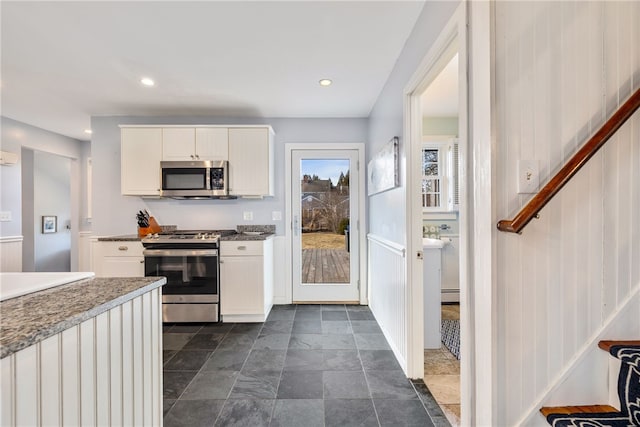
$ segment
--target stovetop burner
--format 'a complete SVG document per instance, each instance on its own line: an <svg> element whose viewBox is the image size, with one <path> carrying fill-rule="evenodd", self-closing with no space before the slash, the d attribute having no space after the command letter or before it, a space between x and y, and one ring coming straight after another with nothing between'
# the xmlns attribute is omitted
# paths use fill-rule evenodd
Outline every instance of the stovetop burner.
<svg viewBox="0 0 640 427"><path fill-rule="evenodd" d="M235 231L231 230L179 230L168 233L152 234L148 235L141 240L143 245L171 243L190 244L195 244L208 243L217 244L222 234L225 235L235 234Z"/></svg>

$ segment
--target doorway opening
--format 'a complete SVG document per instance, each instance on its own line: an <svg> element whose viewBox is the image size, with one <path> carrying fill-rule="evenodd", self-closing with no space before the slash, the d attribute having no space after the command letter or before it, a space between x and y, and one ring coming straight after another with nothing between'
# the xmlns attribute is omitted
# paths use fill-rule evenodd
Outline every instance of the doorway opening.
<svg viewBox="0 0 640 427"><path fill-rule="evenodd" d="M287 238L287 244L291 269L291 303L345 303L358 304L362 302L361 293L360 220L362 212L361 177L359 167L363 151L358 143L352 147L331 145L287 144L287 220L291 225Z"/></svg>
<svg viewBox="0 0 640 427"><path fill-rule="evenodd" d="M467 381L465 364L469 364L465 351L459 352L469 344L465 321L468 260L463 249L468 245L466 190L465 185L467 150L467 97L466 14L463 5L453 16L405 89L407 134L411 136L406 155L409 167L407 187L407 233L412 249L418 256L409 258L409 267L414 295L421 295L412 302L411 374L415 377L422 378L452 425L462 425Z"/></svg>
<svg viewBox="0 0 640 427"><path fill-rule="evenodd" d="M21 156L22 162L22 194L23 272L68 272L72 270L71 259L71 224L72 218L71 169L72 159L62 156L41 151L23 148Z"/></svg>

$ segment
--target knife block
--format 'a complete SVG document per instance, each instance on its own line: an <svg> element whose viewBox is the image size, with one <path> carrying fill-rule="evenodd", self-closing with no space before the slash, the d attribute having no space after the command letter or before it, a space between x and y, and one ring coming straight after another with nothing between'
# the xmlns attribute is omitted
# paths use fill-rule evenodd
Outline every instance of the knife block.
<svg viewBox="0 0 640 427"><path fill-rule="evenodd" d="M153 234L151 227L138 227L138 237L140 237L142 238L148 235L149 234Z"/></svg>
<svg viewBox="0 0 640 427"><path fill-rule="evenodd" d="M138 227L138 236L140 237L144 237L149 234L160 233L162 230L162 228L157 222L153 216L152 215L149 219L149 226L147 227Z"/></svg>

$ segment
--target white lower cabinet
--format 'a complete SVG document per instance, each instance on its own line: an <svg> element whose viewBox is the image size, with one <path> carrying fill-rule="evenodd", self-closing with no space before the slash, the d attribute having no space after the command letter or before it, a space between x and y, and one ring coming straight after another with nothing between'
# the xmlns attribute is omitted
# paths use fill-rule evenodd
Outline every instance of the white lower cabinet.
<svg viewBox="0 0 640 427"><path fill-rule="evenodd" d="M450 236L441 236L441 239L447 242L442 250L442 302L459 302L459 292L460 288L459 281L459 259L460 255L459 244L459 236Z"/></svg>
<svg viewBox="0 0 640 427"><path fill-rule="evenodd" d="M93 241L91 249L91 268L97 277L144 277L144 258L142 253L143 249L141 242L135 241Z"/></svg>
<svg viewBox="0 0 640 427"><path fill-rule="evenodd" d="M260 322L265 321L273 305L273 237L263 241L222 241L220 247L220 310L223 322Z"/></svg>

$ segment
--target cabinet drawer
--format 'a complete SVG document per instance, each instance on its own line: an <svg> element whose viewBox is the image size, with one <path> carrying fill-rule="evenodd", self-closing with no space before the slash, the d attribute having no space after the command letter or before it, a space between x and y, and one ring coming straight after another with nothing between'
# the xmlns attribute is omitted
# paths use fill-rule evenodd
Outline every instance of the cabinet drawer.
<svg viewBox="0 0 640 427"><path fill-rule="evenodd" d="M99 242L101 255L104 256L115 256L119 257L128 256L142 257L143 246L140 242L130 241L116 241L114 242Z"/></svg>
<svg viewBox="0 0 640 427"><path fill-rule="evenodd" d="M221 241L220 252L221 256L240 256L244 255L248 256L253 255L263 255L263 241Z"/></svg>

